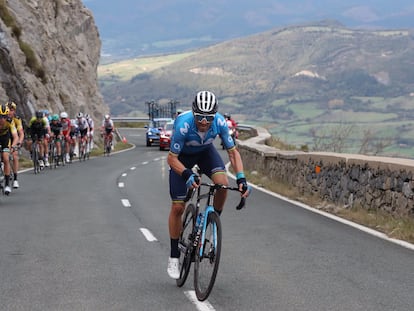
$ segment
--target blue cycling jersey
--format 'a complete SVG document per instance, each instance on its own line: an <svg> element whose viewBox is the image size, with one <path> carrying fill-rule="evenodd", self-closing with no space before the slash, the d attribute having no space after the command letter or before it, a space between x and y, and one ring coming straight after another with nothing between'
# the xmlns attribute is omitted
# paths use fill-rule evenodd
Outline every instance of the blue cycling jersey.
<svg viewBox="0 0 414 311"><path fill-rule="evenodd" d="M177 154L183 153L184 154L193 154L201 152L212 144L215 138L219 135L223 142L225 148L228 149L234 148L235 144L232 138L229 134L229 130L225 119L221 114L217 113L210 127L207 132L198 132L192 111L187 111L180 114L175 121L174 124L170 147L170 152Z"/></svg>

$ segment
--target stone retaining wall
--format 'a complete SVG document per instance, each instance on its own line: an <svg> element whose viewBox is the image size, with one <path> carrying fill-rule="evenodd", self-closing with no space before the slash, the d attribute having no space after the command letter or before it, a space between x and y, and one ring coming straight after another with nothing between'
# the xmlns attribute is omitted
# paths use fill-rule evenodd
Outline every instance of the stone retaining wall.
<svg viewBox="0 0 414 311"><path fill-rule="evenodd" d="M239 148L246 171L256 171L266 176L271 180L283 181L299 189L301 193L317 195L322 199L337 205L348 207L353 206L359 206L369 209L380 209L401 215L407 215L414 217L414 179L414 160L394 158L319 152L283 151L264 145L264 141L271 136L264 128L253 128L258 135L247 140L238 142Z"/></svg>

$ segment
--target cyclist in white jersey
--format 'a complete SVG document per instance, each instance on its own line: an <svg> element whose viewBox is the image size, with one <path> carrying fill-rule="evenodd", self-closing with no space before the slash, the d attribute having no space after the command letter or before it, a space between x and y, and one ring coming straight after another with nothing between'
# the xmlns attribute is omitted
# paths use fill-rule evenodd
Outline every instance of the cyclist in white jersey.
<svg viewBox="0 0 414 311"><path fill-rule="evenodd" d="M93 148L93 144L94 126L94 121L90 115L89 114L85 114L85 117L88 123L89 127L89 134L88 139L87 152L89 153Z"/></svg>

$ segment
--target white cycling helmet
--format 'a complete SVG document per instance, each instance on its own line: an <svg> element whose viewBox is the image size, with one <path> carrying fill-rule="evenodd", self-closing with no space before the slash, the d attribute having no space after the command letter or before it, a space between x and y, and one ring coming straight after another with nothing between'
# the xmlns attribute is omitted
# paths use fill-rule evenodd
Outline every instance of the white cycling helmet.
<svg viewBox="0 0 414 311"><path fill-rule="evenodd" d="M104 118L106 119L104 120L109 120L110 117L109 114L106 114Z"/></svg>
<svg viewBox="0 0 414 311"><path fill-rule="evenodd" d="M68 114L65 112L61 112L60 114L60 118L68 118Z"/></svg>
<svg viewBox="0 0 414 311"><path fill-rule="evenodd" d="M81 112L80 112L77 114L77 118L82 118L83 117L83 113Z"/></svg>
<svg viewBox="0 0 414 311"><path fill-rule="evenodd" d="M194 113L203 114L214 114L217 112L218 108L218 102L216 97L215 94L209 91L202 91L198 92L194 100L192 105L192 109Z"/></svg>

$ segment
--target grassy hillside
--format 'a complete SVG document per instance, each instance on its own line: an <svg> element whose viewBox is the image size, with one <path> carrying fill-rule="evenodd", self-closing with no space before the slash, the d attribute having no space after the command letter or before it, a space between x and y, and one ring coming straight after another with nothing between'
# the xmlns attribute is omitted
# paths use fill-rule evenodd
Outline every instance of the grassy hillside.
<svg viewBox="0 0 414 311"><path fill-rule="evenodd" d="M321 23L316 25L289 27L227 42L187 54L180 54L154 58L139 59L129 65L113 64L100 68L99 73L102 91L114 114L128 114L145 111L145 101L153 99L160 101L174 98L180 101L183 109L188 107L196 90L211 89L220 97L220 110L237 116L240 121L268 126L270 131L281 139L299 147L305 145L310 149L376 154L399 155L413 158L414 106L414 73L412 69L414 55L414 34L407 30L367 31L347 29L333 23Z"/></svg>
<svg viewBox="0 0 414 311"><path fill-rule="evenodd" d="M98 67L98 74L101 85L103 87L119 82L127 82L137 75L142 73L151 72L161 67L167 66L175 62L177 62L193 54L194 53L181 53L179 54L167 55L146 57L129 59L114 63L102 65Z"/></svg>

